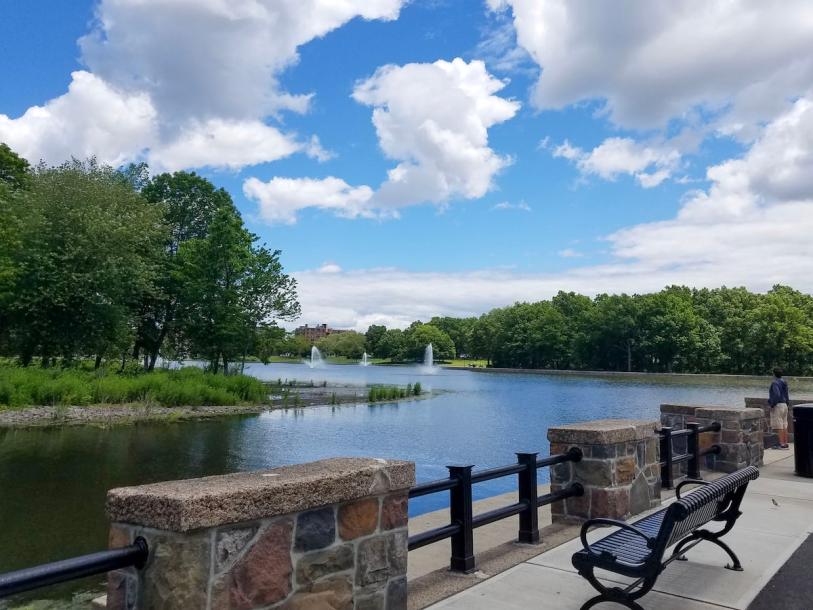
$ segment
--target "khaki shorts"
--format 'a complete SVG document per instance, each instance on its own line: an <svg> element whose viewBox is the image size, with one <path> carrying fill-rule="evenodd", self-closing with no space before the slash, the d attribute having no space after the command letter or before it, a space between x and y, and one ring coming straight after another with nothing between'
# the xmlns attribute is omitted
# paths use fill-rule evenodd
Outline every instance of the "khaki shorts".
<svg viewBox="0 0 813 610"><path fill-rule="evenodd" d="M778 403L770 409L770 428L776 430L785 430L788 426L788 405L785 403Z"/></svg>

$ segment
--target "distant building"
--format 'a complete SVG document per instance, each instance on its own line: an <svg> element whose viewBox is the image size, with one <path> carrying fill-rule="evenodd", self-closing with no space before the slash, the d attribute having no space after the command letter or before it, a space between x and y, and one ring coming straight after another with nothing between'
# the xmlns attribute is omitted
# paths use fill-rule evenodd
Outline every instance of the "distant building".
<svg viewBox="0 0 813 610"><path fill-rule="evenodd" d="M314 343L319 340L332 334L337 334L347 332L346 330L329 328L327 324L323 324L312 326L306 324L295 329L294 334L303 336L311 342Z"/></svg>

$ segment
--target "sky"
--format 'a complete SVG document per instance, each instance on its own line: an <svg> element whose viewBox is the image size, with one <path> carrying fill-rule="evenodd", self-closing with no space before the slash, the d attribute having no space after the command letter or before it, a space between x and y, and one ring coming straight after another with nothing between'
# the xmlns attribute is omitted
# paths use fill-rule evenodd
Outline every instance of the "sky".
<svg viewBox="0 0 813 610"><path fill-rule="evenodd" d="M111 166L146 160L153 172L193 170L230 191L250 230L271 248L281 249L284 267L298 279L303 322L364 330L373 322L400 327L438 315L478 315L494 307L548 298L561 289L589 294L656 291L672 283L699 287L742 286L761 292L778 283L813 291L813 4L808 0L621 0L611 3L573 0L0 0L0 139L33 163L57 164L72 157L94 156Z"/></svg>

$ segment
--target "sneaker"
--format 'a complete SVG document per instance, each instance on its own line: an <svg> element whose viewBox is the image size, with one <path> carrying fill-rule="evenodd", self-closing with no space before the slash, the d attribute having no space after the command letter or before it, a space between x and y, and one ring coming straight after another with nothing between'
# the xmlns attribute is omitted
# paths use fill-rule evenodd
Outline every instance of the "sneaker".
<svg viewBox="0 0 813 610"><path fill-rule="evenodd" d="M779 445L779 448L783 450L788 450L789 448L789 444L786 443L784 444Z"/></svg>

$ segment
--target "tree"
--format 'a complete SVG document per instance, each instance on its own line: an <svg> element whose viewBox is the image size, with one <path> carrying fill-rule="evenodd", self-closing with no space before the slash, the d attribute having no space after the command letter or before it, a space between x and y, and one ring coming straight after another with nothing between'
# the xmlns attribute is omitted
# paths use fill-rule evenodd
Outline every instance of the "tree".
<svg viewBox="0 0 813 610"><path fill-rule="evenodd" d="M384 336L387 330L384 325L370 325L365 335L366 343L366 351L370 354L378 355L380 343Z"/></svg>
<svg viewBox="0 0 813 610"><path fill-rule="evenodd" d="M404 359L404 332L399 329L387 329L378 344L375 355L380 358L386 358L397 361Z"/></svg>
<svg viewBox="0 0 813 610"><path fill-rule="evenodd" d="M79 354L96 354L97 358L120 346L131 330L131 319L139 295L151 293L155 284L156 267L153 255L164 237L160 214L128 186L111 167L100 166L93 160L82 162L75 160L55 168L39 167L33 172L30 191L11 200L12 215L19 219L19 238L13 256L17 271L14 283L15 298L9 309L12 339L24 365L38 352L46 365L59 354L67 361Z"/></svg>
<svg viewBox="0 0 813 610"><path fill-rule="evenodd" d="M406 360L423 361L426 346L431 343L433 347L434 358L438 360L450 359L454 357L455 352L454 345L450 337L443 331L433 325L415 322L403 333L403 342L401 352L401 358Z"/></svg>
<svg viewBox="0 0 813 610"><path fill-rule="evenodd" d="M5 144L0 144L0 351L8 340L10 308L14 300L14 290L18 269L15 259L15 253L19 252L22 246L20 241L22 223L24 222L25 206L13 201L30 188L31 182L30 168L26 160L15 153Z"/></svg>
<svg viewBox="0 0 813 610"><path fill-rule="evenodd" d="M429 324L438 328L447 334L455 345L456 353L457 357L469 356L471 351L471 334L476 318L457 318L445 316L446 317L434 317L430 320Z"/></svg>
<svg viewBox="0 0 813 610"><path fill-rule="evenodd" d="M217 210L209 226L207 237L186 240L180 245L176 278L182 288L179 301L178 321L183 335L194 352L206 356L214 373L218 371L221 363L225 372L238 355L244 355L259 323L272 317L291 318L298 316L299 306L295 299L295 281L282 273L278 252L272 253L264 248L256 248L252 245L256 238L244 228L241 218L233 207L223 206Z"/></svg>
<svg viewBox="0 0 813 610"><path fill-rule="evenodd" d="M26 160L15 153L9 146L4 143L0 143L0 196L4 190L11 191L26 190L30 188L32 178L29 164Z"/></svg>
<svg viewBox="0 0 813 610"><path fill-rule="evenodd" d="M255 332L252 353L264 364L268 364L272 356L280 354L283 350L286 338L286 333L284 329L277 326L276 323L260 324Z"/></svg>
<svg viewBox="0 0 813 610"><path fill-rule="evenodd" d="M184 288L179 282L177 257L182 245L190 240L207 238L209 227L219 210L224 209L236 212L230 196L224 189L218 189L210 182L192 172L177 172L173 174L160 174L145 184L144 165L130 165L123 175L124 179L137 186L142 185L141 195L161 211L164 222L168 228L167 237L161 252L161 271L158 290L141 295L139 322L133 355L137 359L143 350L147 356L146 369L152 370L165 340L175 331L177 307Z"/></svg>
<svg viewBox="0 0 813 610"><path fill-rule="evenodd" d="M323 353L330 355L341 356L354 359L360 359L365 351L366 339L365 335L354 331L348 331L329 335L318 341L317 346Z"/></svg>

